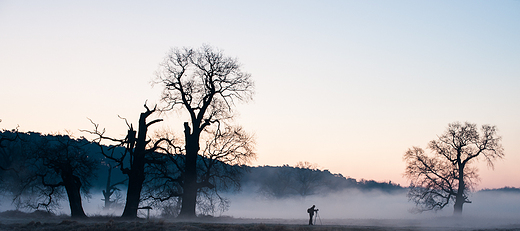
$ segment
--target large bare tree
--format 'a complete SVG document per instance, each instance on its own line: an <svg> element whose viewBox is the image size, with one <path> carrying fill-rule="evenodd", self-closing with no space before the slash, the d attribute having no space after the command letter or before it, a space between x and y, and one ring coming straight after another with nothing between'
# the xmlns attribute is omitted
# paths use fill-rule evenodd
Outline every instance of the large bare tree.
<svg viewBox="0 0 520 231"><path fill-rule="evenodd" d="M219 121L231 118L235 101L249 101L252 97L254 85L250 75L242 71L237 59L225 56L221 51L204 44L200 49L184 48L170 50L164 61L157 72L157 77L155 83L164 86L162 100L166 105L164 110L180 109L189 113L189 121L184 123L185 158L184 174L182 185L182 208L179 216L190 217L196 216L196 208L197 192L201 183L198 179L197 168L197 160L199 156L201 133L209 126Z"/></svg>
<svg viewBox="0 0 520 231"><path fill-rule="evenodd" d="M93 141L99 144L101 151L105 157L116 162L116 166L125 174L128 176L128 187L125 206L122 217L129 218L136 218L141 198L141 193L146 176L145 168L147 164L153 164L157 162L153 156L160 147L161 142L170 142L166 139L159 139L151 143L147 135L150 126L158 122L162 121L162 119L155 119L151 121L147 121L149 116L156 112L156 108L150 109L144 104L146 111L141 113L139 119L137 132L132 125L127 123L128 127L127 136L123 139L119 139L106 136L104 129L100 129L98 124L93 123L96 129L92 131L84 131L97 136ZM107 150L102 142L111 141L113 145Z"/></svg>
<svg viewBox="0 0 520 231"><path fill-rule="evenodd" d="M455 122L448 125L447 130L435 140L428 142L428 149L431 150L431 154L427 154L424 150L418 147L412 147L405 153L403 158L406 162L406 168L405 175L410 181L410 188L407 196L416 204L416 209L420 212L430 210L439 210L454 201L454 214L457 215L462 213L464 203L471 203L468 199L468 194L474 187L478 179L477 168L472 165L480 159L486 161L489 167L493 168L495 160L504 156L503 149L500 142L502 138L497 135L497 131L495 126L483 125L479 131L476 124Z"/></svg>

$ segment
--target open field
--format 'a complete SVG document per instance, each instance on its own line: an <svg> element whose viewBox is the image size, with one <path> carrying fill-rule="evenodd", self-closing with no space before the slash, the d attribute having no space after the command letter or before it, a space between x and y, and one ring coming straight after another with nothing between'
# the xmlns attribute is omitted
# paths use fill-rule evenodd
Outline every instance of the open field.
<svg viewBox="0 0 520 231"><path fill-rule="evenodd" d="M203 218L195 220L160 219L155 218L148 220L144 219L128 220L123 220L119 218L103 217L96 217L78 220L74 220L64 216L2 216L0 219L0 230L17 230L21 231L30 230L68 230L95 231L142 230L146 231L159 230L167 231L172 230L206 230L210 231L225 230L260 230L264 231L271 230L361 230L365 231L372 230L520 230L520 221L515 220L479 219L470 219L464 218L460 220L456 220L450 217L444 218L408 220L404 219L354 219L326 220L318 221L316 226L310 226L306 225L307 220L301 219L286 220L266 219L246 219L224 218Z"/></svg>
<svg viewBox="0 0 520 231"><path fill-rule="evenodd" d="M467 205L467 209L459 220L454 218L450 209L436 212L426 212L422 214L412 214L408 211L411 206L403 193L387 194L376 191L364 192L352 191L339 194L331 194L326 197L314 196L303 198L266 199L251 196L251 193L235 194L230 196L233 203L224 216L200 218L196 220L182 220L171 218L160 218L160 207L151 211L152 219L146 220L144 211L140 211L139 215L142 219L130 220L123 220L118 217L122 211L102 212L99 198L92 198L85 208L90 218L79 220L70 219L66 204L62 205L64 209L56 211L59 215L43 211L36 211L27 213L14 210L6 204L3 208L12 209L0 213L0 231L9 230L93 230L97 231L110 230L261 230L449 230L520 230L520 193L478 192L473 195L474 202ZM314 203L320 206L318 225L311 227L307 225L307 207Z"/></svg>

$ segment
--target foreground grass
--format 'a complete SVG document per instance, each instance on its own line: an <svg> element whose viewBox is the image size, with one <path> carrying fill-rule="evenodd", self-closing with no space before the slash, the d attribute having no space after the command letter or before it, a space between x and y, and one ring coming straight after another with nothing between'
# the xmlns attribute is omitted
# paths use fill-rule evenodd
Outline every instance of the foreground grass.
<svg viewBox="0 0 520 231"><path fill-rule="evenodd" d="M116 217L104 216L96 216L84 219L72 219L65 215L57 216L46 212L24 213L17 211L0 212L0 231L8 230L19 231L63 231L67 230L88 231L166 231L174 230L199 231L237 231L241 230L264 231L308 231L336 230L340 231L401 230L407 231L416 230L428 231L435 230L445 230L449 231L462 230L520 230L520 222L502 222L489 225L485 222L478 224L471 220L462 224L458 222L447 223L450 219L429 220L430 224L423 221L381 220L374 219L362 220L343 220L335 222L330 220L323 224L337 224L335 225L321 225L311 226L305 225L306 220L285 220L237 219L229 217L211 218L200 218L193 220L163 219L139 219L127 220Z"/></svg>
<svg viewBox="0 0 520 231"><path fill-rule="evenodd" d="M0 230L3 231L11 230L16 231L63 231L67 230L88 231L171 231L175 230L192 231L239 231L243 230L262 231L322 231L326 230L339 231L365 231L376 230L374 231L389 230L393 231L398 230L410 231L415 230L509 230L520 230L520 227L498 228L493 228L489 229L455 227L451 228L428 227L378 226L366 225L360 226L344 225L314 226L291 224L276 224L254 223L243 224L221 223L181 222L176 222L160 220L138 220L128 221L117 219L102 220L98 219L94 220L87 219L81 220L72 220L66 219L58 223L54 222L31 221L27 222L11 223L0 223Z"/></svg>
<svg viewBox="0 0 520 231"><path fill-rule="evenodd" d="M59 223L43 223L39 221L31 221L27 223L22 223L0 224L0 230L27 231L39 230L44 231L50 230L63 231L67 230L88 231L171 231L175 230L190 231L240 231L244 230L259 231L323 231L327 230L338 231L368 231L373 230L377 231L386 230L437 230L420 227L399 227L365 226L315 226L288 224L274 224L256 223L242 224L220 223L177 222L166 222L161 220L155 221L120 221L111 219L107 221L69 220L64 220Z"/></svg>
<svg viewBox="0 0 520 231"><path fill-rule="evenodd" d="M333 226L313 226L294 224L283 224L285 220L269 220L269 223L261 223L261 220L246 220L230 218L201 218L194 220L185 220L183 221L175 219L168 220L160 219L139 219L127 220L116 217L96 216L84 219L72 219L67 216L57 216L51 213L41 212L29 213L25 213L17 211L9 211L0 213L0 231L8 230L19 231L48 231L52 230L61 231L69 230L86 231L168 231L172 230L201 231L218 231L222 230L229 231L249 230L256 231L266 231L275 230L279 231L290 230L300 231L313 230L388 230L380 228Z"/></svg>
<svg viewBox="0 0 520 231"><path fill-rule="evenodd" d="M167 231L173 230L200 231L217 231L224 230L228 231L239 230L265 231L274 230L281 231L288 230L376 230L387 230L380 228L375 229L365 228L319 226L289 225L265 224L226 224L204 223L197 223L150 221L145 222L135 221L118 221L110 220L106 222L85 222L79 221L65 220L59 223L44 223L32 221L24 224L17 223L13 224L0 224L0 230L11 230L15 231L36 230L67 230L90 231L131 231L135 230L144 231L154 231L158 230Z"/></svg>

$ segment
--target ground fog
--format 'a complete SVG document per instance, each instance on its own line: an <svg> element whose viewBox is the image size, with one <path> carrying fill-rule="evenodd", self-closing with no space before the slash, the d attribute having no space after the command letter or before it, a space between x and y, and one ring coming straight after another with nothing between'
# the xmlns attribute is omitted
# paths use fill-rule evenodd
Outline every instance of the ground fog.
<svg viewBox="0 0 520 231"><path fill-rule="evenodd" d="M0 217L1 230L9 230L18 226L21 230L44 230L53 225L59 225L67 229L75 229L79 227L93 228L99 231L107 227L141 227L140 230L153 229L161 226L163 230L177 230L184 227L194 227L199 230L225 230L232 226L236 230L304 230L308 221L307 208L315 204L319 210L315 230L319 227L340 230L356 230L360 228L366 230L451 230L496 229L520 230L520 193L490 191L490 192L481 191L472 194L470 198L473 202L464 206L463 216L458 218L452 216L452 206L447 207L443 210L436 212L410 213L413 206L406 197L406 190L397 191L393 193L383 192L376 190L369 191L351 190L324 195L302 196L277 199L265 197L254 190L245 188L242 192L225 194L230 202L228 210L196 222L160 217L161 208L154 208L151 213L151 220L146 220L146 211L141 211L139 215L141 219L134 221L122 221L117 218L121 214L121 210L103 210L103 202L100 195L92 194L91 198L84 200L84 207L87 214L92 217L86 221L79 220L63 224L61 223L70 219L68 206L65 202L57 212L63 215L54 217L22 217L18 216ZM2 204L2 211L14 209L4 198ZM210 227L209 223L221 225ZM20 228L22 226L31 228L27 229ZM205 223L204 228L200 223Z"/></svg>
<svg viewBox="0 0 520 231"><path fill-rule="evenodd" d="M412 212L414 205L406 198L406 190L402 190L392 193L382 192L377 190L363 191L353 189L326 195L318 195L303 197L295 197L279 199L269 199L258 195L251 197L247 190L237 194L229 195L231 202L230 209L223 214L236 218L245 218L294 220L295 222L306 223L308 218L307 209L314 204L319 210L316 223L326 225L342 225L415 227L448 228L446 227L474 228L520 227L520 193L501 192L495 191L487 192L481 191L472 194L470 198L473 202L464 205L463 217L452 217L453 209L452 205L447 206L442 211L417 213Z"/></svg>

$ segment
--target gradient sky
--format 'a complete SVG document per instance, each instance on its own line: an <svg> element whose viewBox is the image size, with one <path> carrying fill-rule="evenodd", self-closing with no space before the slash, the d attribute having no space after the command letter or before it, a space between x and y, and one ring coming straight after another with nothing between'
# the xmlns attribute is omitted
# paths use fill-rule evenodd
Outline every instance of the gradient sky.
<svg viewBox="0 0 520 231"><path fill-rule="evenodd" d="M300 161L314 162L324 169L347 176L408 184L402 176L405 167L401 156L412 146L426 147L427 142L444 132L449 123L456 121L496 125L503 140L506 158L496 162L494 171L479 162L481 179L479 188L520 187L520 1L215 1L0 1L0 128L12 129L19 125L21 131L60 132L70 129L76 136L83 135L78 129L92 129L87 117L107 128L109 135L117 136L125 134L126 125L117 116L125 117L135 123L146 99L150 105L158 101L160 87L149 84L170 47L199 47L204 43L220 48L229 56L237 57L246 71L252 74L256 84L255 101L238 105L236 122L256 136L258 158L252 165L293 165ZM182 120L178 113L169 113L162 125L182 134Z"/></svg>

